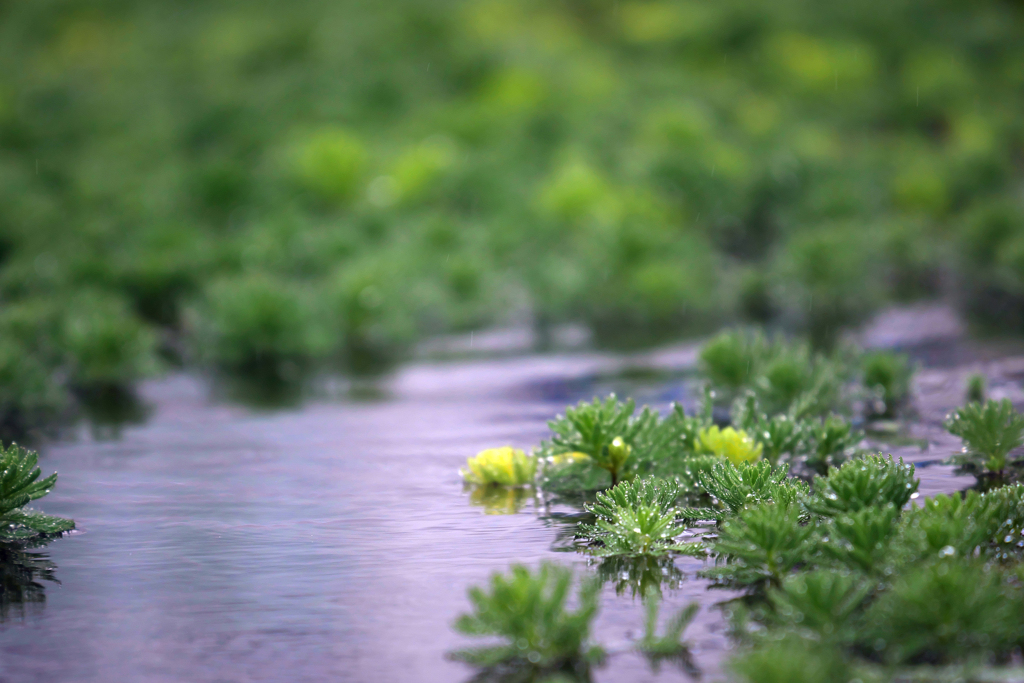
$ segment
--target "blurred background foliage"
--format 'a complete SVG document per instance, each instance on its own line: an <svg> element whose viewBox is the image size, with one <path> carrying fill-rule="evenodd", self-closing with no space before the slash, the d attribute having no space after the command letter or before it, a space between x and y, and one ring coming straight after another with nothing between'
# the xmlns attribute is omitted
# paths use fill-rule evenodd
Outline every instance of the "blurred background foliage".
<svg viewBox="0 0 1024 683"><path fill-rule="evenodd" d="M842 326L854 323L888 301L950 296L979 324L1024 332L1024 5L1018 0L717 0L501 0L281 1L0 0L0 401L7 411L58 411L66 392L128 387L163 363L205 363L228 371L285 376L324 362L358 373L388 365L424 336L496 325L531 323L543 341L561 322L584 324L602 346L651 343L741 320L784 326L827 348Z"/></svg>

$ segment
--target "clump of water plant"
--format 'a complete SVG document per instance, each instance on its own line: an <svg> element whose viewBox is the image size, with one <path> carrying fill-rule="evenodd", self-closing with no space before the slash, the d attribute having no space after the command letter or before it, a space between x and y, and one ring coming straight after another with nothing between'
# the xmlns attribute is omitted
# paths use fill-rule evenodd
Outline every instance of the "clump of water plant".
<svg viewBox="0 0 1024 683"><path fill-rule="evenodd" d="M890 505L899 510L906 504L917 490L919 483L914 477L914 464L905 464L901 458L896 462L891 455L887 458L877 454L857 459L832 470L827 477L816 476L814 480L814 495L807 499L805 505L813 513L827 517L836 517L871 507L882 507Z"/></svg>
<svg viewBox="0 0 1024 683"><path fill-rule="evenodd" d="M698 478L699 485L717 504L716 508L682 509L680 515L688 519L724 519L731 515L735 515L748 508L766 503L778 503L784 506L792 506L801 501L809 492L807 484L800 480L788 477L789 469L787 465L773 466L766 461L752 463L741 463L735 466L730 462L720 462L707 471L701 472Z"/></svg>
<svg viewBox="0 0 1024 683"><path fill-rule="evenodd" d="M508 574L492 574L488 591L479 587L470 588L469 598L473 606L472 612L461 615L455 622L455 629L464 635L496 637L502 640L501 644L461 650L451 653L451 657L486 670L517 670L539 673L569 672L580 671L603 657L602 650L590 642L590 627L597 612L600 582L592 580L583 581L578 592L576 610L569 610L567 604L573 583L573 575L570 569L544 562L536 571L521 565L514 565Z"/></svg>
<svg viewBox="0 0 1024 683"><path fill-rule="evenodd" d="M542 451L554 455L566 453L582 453L589 457L589 465L608 472L612 487L616 485L626 470L635 446L643 443L658 423L658 415L646 407L635 415L635 402L631 399L621 403L613 393L602 401L596 397L591 403L581 402L575 407L566 408L565 414L548 423L554 436L542 446Z"/></svg>
<svg viewBox="0 0 1024 683"><path fill-rule="evenodd" d="M987 397L987 378L982 373L973 373L967 379L965 393L965 401L968 403L984 403Z"/></svg>
<svg viewBox="0 0 1024 683"><path fill-rule="evenodd" d="M507 446L483 450L475 456L467 459L467 467L459 471L466 482L472 485L518 487L530 485L534 482L537 466L536 457L528 455L522 450Z"/></svg>
<svg viewBox="0 0 1024 683"><path fill-rule="evenodd" d="M690 646L683 638L683 633L699 611L699 604L694 602L681 609L665 623L663 633L658 634L658 623L661 604L661 595L653 589L644 596L645 619L643 637L636 643L636 649L648 659L656 673L662 661L676 661L689 673L696 671L690 659Z"/></svg>
<svg viewBox="0 0 1024 683"><path fill-rule="evenodd" d="M703 575L720 583L733 586L746 586L779 585L794 569L808 564L817 552L817 528L805 523L799 506L772 503L753 506L724 521L716 539L711 546L711 551L717 558L716 566L703 571Z"/></svg>
<svg viewBox="0 0 1024 683"><path fill-rule="evenodd" d="M585 507L598 518L594 524L580 524L578 537L589 544L588 552L598 556L661 556L674 552L694 552L693 545L679 544L675 540L685 529L680 520L675 504L680 492L675 482L650 478L622 482L608 490L597 494L596 502Z"/></svg>
<svg viewBox="0 0 1024 683"><path fill-rule="evenodd" d="M830 468L839 466L857 454L858 445L863 438L863 433L853 428L852 424L840 416L832 414L822 419L808 421L803 427L803 440L800 461L810 471L819 474L826 474Z"/></svg>
<svg viewBox="0 0 1024 683"><path fill-rule="evenodd" d="M14 444L7 447L0 446L0 540L19 540L57 536L73 529L74 521L49 515L26 507L32 501L43 497L49 493L57 479L56 473L40 480L41 470L37 465L38 457L36 453Z"/></svg>
<svg viewBox="0 0 1024 683"><path fill-rule="evenodd" d="M908 357L904 354L900 354L887 351L878 351L865 354L862 360L862 379L864 387L868 390L867 412L869 417L893 418L908 399L910 392L910 382L913 375L913 368Z"/></svg>
<svg viewBox="0 0 1024 683"><path fill-rule="evenodd" d="M964 445L962 453L953 456L950 460L962 472L972 474L981 479L1004 481L1009 474L1008 469L1016 464L1010 458L1010 452L1024 444L1024 417L1018 413L1007 398L1000 401L990 400L982 403L971 403L955 411L945 422L946 429L963 440Z"/></svg>

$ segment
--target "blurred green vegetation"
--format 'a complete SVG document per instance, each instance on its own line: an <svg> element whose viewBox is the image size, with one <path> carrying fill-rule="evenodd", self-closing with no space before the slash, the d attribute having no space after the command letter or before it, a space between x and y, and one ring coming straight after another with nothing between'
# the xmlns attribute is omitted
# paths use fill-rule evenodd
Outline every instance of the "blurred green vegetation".
<svg viewBox="0 0 1024 683"><path fill-rule="evenodd" d="M530 319L544 338L556 323L582 322L602 344L644 344L741 318L799 329L821 348L882 303L952 293L979 322L1024 331L1024 118L1024 7L1018 0L780 0L772 3L749 0L396 0L386 3L248 0L182 3L138 0L0 0L0 378L4 413L56 411L68 389L126 386L155 368L155 359L208 363L228 371L289 376L303 367L329 362L358 373L398 360L421 336Z"/></svg>

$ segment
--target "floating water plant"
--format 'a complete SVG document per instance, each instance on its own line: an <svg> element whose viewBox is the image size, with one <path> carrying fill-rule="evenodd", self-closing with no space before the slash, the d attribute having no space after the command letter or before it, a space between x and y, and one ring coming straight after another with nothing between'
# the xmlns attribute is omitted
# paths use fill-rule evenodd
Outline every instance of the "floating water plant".
<svg viewBox="0 0 1024 683"><path fill-rule="evenodd" d="M907 355L884 351L867 353L862 359L863 385L872 395L873 400L868 402L868 413L870 417L893 418L906 401L910 392L910 383L913 373L913 368Z"/></svg>
<svg viewBox="0 0 1024 683"><path fill-rule="evenodd" d="M567 603L573 582L572 570L544 562L534 571L520 565L513 566L507 575L496 573L492 575L488 591L478 587L470 589L469 596L474 611L460 616L455 623L456 630L466 635L496 637L504 640L503 644L462 650L452 653L452 657L485 669L503 668L538 672L577 671L602 658L602 650L590 643L590 627L597 612L600 582L592 580L582 582L578 593L576 610L568 610Z"/></svg>
<svg viewBox="0 0 1024 683"><path fill-rule="evenodd" d="M74 521L48 515L25 507L29 503L48 494L57 480L56 473L40 480L41 470L37 466L38 454L14 445L5 448L0 445L0 540L26 539L59 535L74 528Z"/></svg>
<svg viewBox="0 0 1024 683"><path fill-rule="evenodd" d="M968 403L982 403L986 400L987 394L987 380L984 374L977 373L972 373L967 380L965 394L965 401Z"/></svg>
<svg viewBox="0 0 1024 683"><path fill-rule="evenodd" d="M613 393L603 401L596 398L590 403L581 402L575 407L567 408L564 416L559 416L548 424L554 435L543 447L544 452L554 455L565 453L582 453L588 456L592 465L609 472L612 487L617 484L633 452L634 443L643 441L658 424L658 415L646 407L634 416L635 404L632 399L620 403Z"/></svg>
<svg viewBox="0 0 1024 683"><path fill-rule="evenodd" d="M535 457L527 455L521 450L507 446L485 450L467 460L467 468L459 471L467 483L479 485L496 485L514 487L532 484L535 478L537 463Z"/></svg>
<svg viewBox="0 0 1024 683"><path fill-rule="evenodd" d="M857 453L857 447L863 437L862 433L854 429L848 421L837 415L830 415L818 421L811 421L803 427L804 434L802 462L810 470L819 474L826 474L831 467L838 467Z"/></svg>
<svg viewBox="0 0 1024 683"><path fill-rule="evenodd" d="M945 422L946 429L963 440L964 445L963 452L950 459L961 471L998 480L1005 478L1007 468L1010 464L1009 453L1024 444L1024 416L1019 415L1007 398L1000 401L990 400L983 404L971 403L955 411Z"/></svg>
<svg viewBox="0 0 1024 683"><path fill-rule="evenodd" d="M585 508L597 517L597 522L591 525L581 524L578 536L593 545L588 551L597 556L659 556L674 552L693 552L693 546L676 543L675 539L684 531L675 504L679 491L676 483L655 479L640 479L621 483L604 492L598 494L596 502Z"/></svg>
<svg viewBox="0 0 1024 683"><path fill-rule="evenodd" d="M802 524L800 508L795 505L765 504L746 509L723 523L717 539L711 546L711 551L719 558L716 566L702 572L704 576L729 585L748 586L770 583L778 586L788 574L798 567L809 563L817 551L815 526Z"/></svg>
<svg viewBox="0 0 1024 683"><path fill-rule="evenodd" d="M692 674L696 671L690 659L688 643L682 639L683 633L699 611L698 603L691 603L680 610L667 621L662 634L658 634L658 620L661 603L660 593L652 590L644 596L645 620L643 637L636 645L637 650L650 661L655 672L657 672L661 662L667 660L673 660L679 662L687 672Z"/></svg>
<svg viewBox="0 0 1024 683"><path fill-rule="evenodd" d="M814 477L814 495L807 500L806 505L814 513L829 517L855 512L870 507L880 508L890 505L899 510L908 502L917 490L919 483L914 477L914 464L904 464L901 457L897 462L891 455L887 458L877 454L851 461L831 471L827 477Z"/></svg>
<svg viewBox="0 0 1024 683"><path fill-rule="evenodd" d="M701 430L698 435L696 445L699 452L717 456L728 460L734 464L756 461L761 457L764 447L745 432L736 430L731 427L720 429L717 425L712 425Z"/></svg>
<svg viewBox="0 0 1024 683"><path fill-rule="evenodd" d="M680 515L688 519L722 519L730 515L734 515L750 507L773 502L786 506L795 505L807 495L809 490L804 482L788 476L789 468L785 464L774 468L766 460L755 463L742 463L737 466L727 462L719 462L709 470L700 473L698 478L699 486L719 504L720 508L685 509L680 511Z"/></svg>

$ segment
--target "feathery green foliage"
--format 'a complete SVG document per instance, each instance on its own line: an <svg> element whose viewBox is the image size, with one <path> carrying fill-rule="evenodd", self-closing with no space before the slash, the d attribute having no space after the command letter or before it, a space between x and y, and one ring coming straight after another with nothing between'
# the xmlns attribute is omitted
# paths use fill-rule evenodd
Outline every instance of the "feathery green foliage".
<svg viewBox="0 0 1024 683"><path fill-rule="evenodd" d="M474 611L460 616L455 623L456 631L471 636L496 636L506 641L500 645L462 650L452 653L452 657L482 668L516 666L539 671L551 671L600 658L602 651L589 643L591 624L598 610L599 582L591 580L582 582L578 595L578 607L574 610L566 609L573 580L572 570L544 562L535 572L521 565L514 565L507 575L492 574L489 592L478 587L470 588L469 596Z"/></svg>
<svg viewBox="0 0 1024 683"><path fill-rule="evenodd" d="M591 553L600 556L656 556L674 552L692 551L690 546L677 544L675 540L685 529L679 520L675 502L679 494L678 486L673 482L655 479L638 479L620 483L605 492L598 493L596 502L585 507L598 518L593 525L580 524L579 537L596 546L590 549Z"/></svg>
<svg viewBox="0 0 1024 683"><path fill-rule="evenodd" d="M74 528L74 521L43 514L37 511L24 508L27 504L48 494L57 481L56 473L40 480L41 470L37 467L38 455L13 444L5 448L0 445L0 538L9 540L58 535Z"/></svg>
<svg viewBox="0 0 1024 683"><path fill-rule="evenodd" d="M644 635L636 646L639 651L649 658L656 660L685 656L689 647L682 637L684 631L699 611L699 604L694 602L683 608L669 619L665 625L663 634L658 636L658 620L661 603L660 595L655 590L644 595L645 620Z"/></svg>
<svg viewBox="0 0 1024 683"><path fill-rule="evenodd" d="M756 397L752 392L733 405L732 421L763 445L763 457L774 466L784 459L791 459L800 454L805 438L806 422L794 419L785 414L777 414L770 417L760 411Z"/></svg>
<svg viewBox="0 0 1024 683"><path fill-rule="evenodd" d="M844 570L820 569L796 574L786 578L779 587L770 589L767 597L770 610L766 615L769 623L804 632L810 632L824 641L848 642L856 631L856 620L862 607L872 591L872 584L856 573Z"/></svg>
<svg viewBox="0 0 1024 683"><path fill-rule="evenodd" d="M777 585L794 569L807 563L814 555L816 547L816 530L814 526L802 523L800 509L797 505L763 504L743 510L723 523L717 539L710 548L718 558L718 565L701 572L704 576L728 585L747 586L769 583Z"/></svg>
<svg viewBox="0 0 1024 683"><path fill-rule="evenodd" d="M721 519L727 514L735 515L750 507L772 502L788 507L796 504L810 492L807 485L800 480L788 477L789 468L785 465L774 467L766 461L752 463L742 463L737 466L727 462L719 462L710 469L701 473L698 478L699 484L707 494L724 506L724 510L683 510L680 514L687 519Z"/></svg>
<svg viewBox="0 0 1024 683"><path fill-rule="evenodd" d="M806 504L809 510L822 516L835 517L841 514L855 512L868 507L881 507L892 505L899 511L917 490L919 482L914 479L914 464L904 464L901 457L897 463L891 455L887 458L877 454L851 461L831 471L826 477L816 476L814 480L814 495L807 500Z"/></svg>
<svg viewBox="0 0 1024 683"><path fill-rule="evenodd" d="M565 414L548 423L553 435L550 441L541 447L544 452L550 454L580 452L588 455L593 465L610 473L612 487L617 484L630 458L635 444L643 444L658 423L658 415L646 407L634 416L635 402L631 399L620 403L613 393L603 401L595 397L591 403L581 402L575 407L566 408Z"/></svg>
<svg viewBox="0 0 1024 683"><path fill-rule="evenodd" d="M818 421L812 421L804 427L804 452L801 458L802 463L810 470L820 475L828 472L830 468L838 467L855 455L857 447L863 437L862 433L854 429L848 421L837 415L830 415Z"/></svg>
<svg viewBox="0 0 1024 683"><path fill-rule="evenodd" d="M1002 479L1010 462L1008 458L1010 452L1024 444L1024 416L1018 414L1008 399L999 401L989 400L983 404L971 403L955 411L946 421L945 426L950 433L960 437L964 443L964 451L950 459L963 471L980 477L987 475Z"/></svg>
<svg viewBox="0 0 1024 683"><path fill-rule="evenodd" d="M1005 658L1019 643L1024 634L1024 622L1021 618L1022 590L1001 571L967 559L956 561L946 558L923 565L898 577L890 590L882 593L866 614L866 626L858 635L864 649L875 651L891 663L902 664L922 663L941 664L963 660L968 657L990 662L997 658Z"/></svg>
<svg viewBox="0 0 1024 683"><path fill-rule="evenodd" d="M749 387L759 375L762 365L771 353L771 346L762 333L758 332L749 333L742 330L730 330L719 334L701 348L699 358L701 371L718 391L723 392L726 399L736 395L743 389Z"/></svg>
<svg viewBox="0 0 1024 683"><path fill-rule="evenodd" d="M907 355L885 351L866 353L862 360L863 383L865 388L872 392L874 400L868 402L868 412L870 416L892 418L907 400L910 390L910 382L914 371Z"/></svg>
<svg viewBox="0 0 1024 683"><path fill-rule="evenodd" d="M837 561L841 566L859 570L867 574L877 574L892 563L892 548L890 542L897 534L897 525L900 515L900 509L889 503L879 506L871 506L851 512L844 512L829 520L822 528L822 532L828 540L820 545L822 551Z"/></svg>
<svg viewBox="0 0 1024 683"><path fill-rule="evenodd" d="M987 380L984 374L974 373L968 376L965 393L965 401L968 403L985 403L987 394Z"/></svg>
<svg viewBox="0 0 1024 683"><path fill-rule="evenodd" d="M770 641L761 646L734 656L729 663L729 668L741 683L832 683L858 680L846 659L838 649L824 646L820 642L791 635L776 640Z"/></svg>

